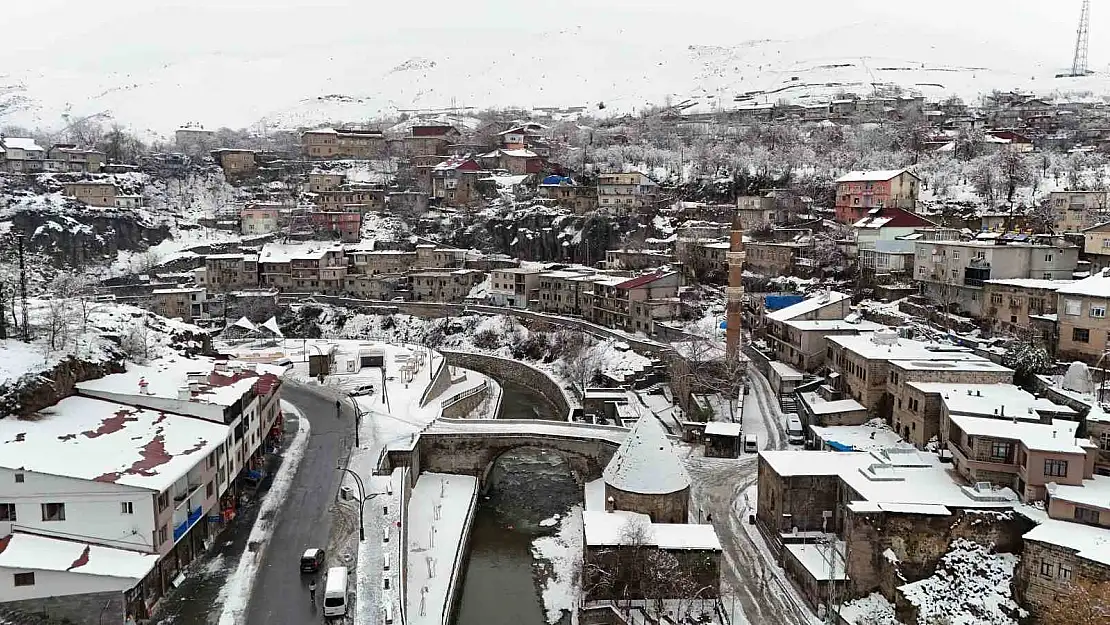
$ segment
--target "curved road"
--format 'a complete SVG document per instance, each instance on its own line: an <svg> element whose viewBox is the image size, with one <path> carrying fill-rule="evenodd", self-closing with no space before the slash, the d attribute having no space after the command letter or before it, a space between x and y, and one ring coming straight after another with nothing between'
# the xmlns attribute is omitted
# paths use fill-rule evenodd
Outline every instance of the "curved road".
<svg viewBox="0 0 1110 625"><path fill-rule="evenodd" d="M308 600L308 577L299 573L299 559L305 548L328 545L333 516L332 508L341 479L337 464L345 461L353 443L353 411L349 402L343 402L342 416L337 418L334 398L305 386L287 382L282 388L283 398L298 407L311 424L307 446L288 496L279 509L272 537L254 583L247 614L247 623L310 623L322 618ZM322 575L317 588L318 598L323 593Z"/></svg>

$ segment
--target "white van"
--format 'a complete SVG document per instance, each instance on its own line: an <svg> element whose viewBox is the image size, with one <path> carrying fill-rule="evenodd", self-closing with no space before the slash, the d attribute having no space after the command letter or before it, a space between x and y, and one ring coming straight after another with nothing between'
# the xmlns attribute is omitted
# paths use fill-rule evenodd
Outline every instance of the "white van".
<svg viewBox="0 0 1110 625"><path fill-rule="evenodd" d="M758 453L759 449L758 436L755 434L744 435L743 449L745 453Z"/></svg>
<svg viewBox="0 0 1110 625"><path fill-rule="evenodd" d="M789 413L787 423L787 441L791 444L801 444L805 442L804 430L801 421L797 414Z"/></svg>
<svg viewBox="0 0 1110 625"><path fill-rule="evenodd" d="M333 567L328 569L326 578L323 611L324 617L346 615L347 609L348 571L347 567Z"/></svg>

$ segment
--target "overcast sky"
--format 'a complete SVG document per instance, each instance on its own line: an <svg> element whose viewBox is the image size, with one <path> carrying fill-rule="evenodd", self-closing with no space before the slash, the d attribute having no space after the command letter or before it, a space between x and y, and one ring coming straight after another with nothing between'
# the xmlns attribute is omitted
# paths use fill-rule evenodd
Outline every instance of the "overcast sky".
<svg viewBox="0 0 1110 625"><path fill-rule="evenodd" d="M752 39L791 39L822 34L832 37L874 37L878 53L897 50L899 28L949 32L965 40L990 41L1034 54L1043 62L1064 66L1070 64L1080 0L932 0L926 3L867 0L793 0L769 3L731 0L569 0L541 5L502 0L463 3L432 0L417 2L383 2L379 0L110 0L87 2L68 0L4 2L5 46L0 47L0 72L39 67L92 67L109 71L156 62L170 62L194 53L258 54L289 47L316 46L331 39L373 39L383 28L395 37L400 30L413 37L430 36L442 29L484 37L579 28L592 36L620 41L666 40L672 43L729 45ZM1110 7L1093 7L1090 67L1103 71L1110 62Z"/></svg>

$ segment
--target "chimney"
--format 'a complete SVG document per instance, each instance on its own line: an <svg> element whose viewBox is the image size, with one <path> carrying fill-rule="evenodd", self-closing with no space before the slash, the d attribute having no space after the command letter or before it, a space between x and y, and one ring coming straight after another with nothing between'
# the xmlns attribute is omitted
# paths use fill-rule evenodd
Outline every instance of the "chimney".
<svg viewBox="0 0 1110 625"><path fill-rule="evenodd" d="M1057 430L1053 430L1052 434L1054 439L1056 438Z"/></svg>
<svg viewBox="0 0 1110 625"><path fill-rule="evenodd" d="M608 496L606 500L605 508L607 512L613 512L615 509L615 500L613 496Z"/></svg>
<svg viewBox="0 0 1110 625"><path fill-rule="evenodd" d="M190 400L192 397L192 389L188 386L183 386L178 388L178 399L184 401Z"/></svg>

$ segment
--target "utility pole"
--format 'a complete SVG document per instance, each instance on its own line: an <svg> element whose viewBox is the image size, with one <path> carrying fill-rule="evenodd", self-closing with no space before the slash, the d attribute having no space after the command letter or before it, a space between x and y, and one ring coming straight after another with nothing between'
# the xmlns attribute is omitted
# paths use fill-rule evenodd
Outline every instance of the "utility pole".
<svg viewBox="0 0 1110 625"><path fill-rule="evenodd" d="M4 283L0 281L0 339L7 339L8 337L7 333L6 318L4 308Z"/></svg>
<svg viewBox="0 0 1110 625"><path fill-rule="evenodd" d="M28 315L27 292L27 280L25 263L24 244L24 235L21 233L17 235L19 270L21 306L21 337L24 342L30 342Z"/></svg>

